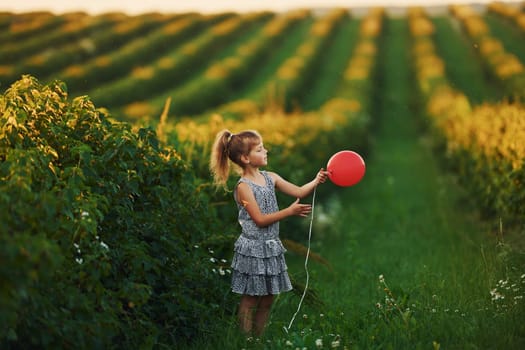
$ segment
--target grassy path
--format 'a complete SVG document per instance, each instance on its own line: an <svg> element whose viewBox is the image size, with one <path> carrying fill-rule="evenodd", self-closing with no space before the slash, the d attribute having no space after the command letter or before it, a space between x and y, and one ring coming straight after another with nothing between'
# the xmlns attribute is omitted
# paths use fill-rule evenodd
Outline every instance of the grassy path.
<svg viewBox="0 0 525 350"><path fill-rule="evenodd" d="M375 138L368 158L365 178L355 187L341 189L331 202L321 198L316 205L311 249L327 259L333 265L331 270L311 259L308 266L310 277L309 290L314 291L323 304L304 303L287 334L284 330L297 310L299 298L290 292L278 297L274 306L269 327L263 338L247 341L238 333L234 313L229 324L221 328L216 336L203 339L195 348L204 349L315 349L323 342L323 348L375 349L516 349L525 347L524 303L504 309L491 300L491 292L500 279L516 286L519 295L525 290L525 275L507 262L504 246L498 245L493 231L479 221L461 190L441 168L424 133L418 129L418 113L412 101L406 20L389 19L381 64L382 87L375 113L379 116L374 133ZM288 260L290 272L296 279L304 281L304 258L289 253Z"/></svg>
<svg viewBox="0 0 525 350"><path fill-rule="evenodd" d="M407 64L408 43L406 37L406 22L389 20L382 70L384 79L378 112L381 117L377 127L376 140L367 164L367 175L357 187L341 190L341 205L324 209L331 218L324 228L318 224L314 229L314 250L332 262L334 272L330 273L323 267L311 262L311 286L326 304L320 309L306 307L300 312L308 317L298 322L297 329L319 329L312 337L319 338L332 334L335 341L338 334L355 348L431 349L439 344L445 349L490 348L515 348L516 344L524 345L523 326L511 326L518 321L509 316L498 318L497 311L493 310L489 292L500 276L498 271L503 263L497 256L496 241L469 210L460 190L440 169L431 149L417 126L417 117L411 109L410 68ZM384 277L386 285L379 282L380 274ZM273 319L286 318L283 313ZM383 290L387 284L390 292Z"/></svg>

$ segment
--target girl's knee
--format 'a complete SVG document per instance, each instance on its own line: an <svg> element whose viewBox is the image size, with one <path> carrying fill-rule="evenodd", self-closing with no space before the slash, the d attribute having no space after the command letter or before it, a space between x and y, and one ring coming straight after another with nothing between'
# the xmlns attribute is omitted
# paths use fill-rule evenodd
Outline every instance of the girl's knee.
<svg viewBox="0 0 525 350"><path fill-rule="evenodd" d="M251 308L255 308L257 305L259 300L256 296L244 295L243 295L240 302L241 307Z"/></svg>

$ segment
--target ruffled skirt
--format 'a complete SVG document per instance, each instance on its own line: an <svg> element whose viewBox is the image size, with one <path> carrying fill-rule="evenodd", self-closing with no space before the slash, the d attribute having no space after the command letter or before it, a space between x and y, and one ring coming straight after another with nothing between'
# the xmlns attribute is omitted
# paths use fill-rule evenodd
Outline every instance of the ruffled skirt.
<svg viewBox="0 0 525 350"><path fill-rule="evenodd" d="M260 296L264 295L277 294L291 290L292 286L288 274L284 254L286 250L279 239L261 240L257 240L249 239L241 235L236 242L234 248L234 255L231 266L233 271L232 274L232 291L239 294Z"/></svg>

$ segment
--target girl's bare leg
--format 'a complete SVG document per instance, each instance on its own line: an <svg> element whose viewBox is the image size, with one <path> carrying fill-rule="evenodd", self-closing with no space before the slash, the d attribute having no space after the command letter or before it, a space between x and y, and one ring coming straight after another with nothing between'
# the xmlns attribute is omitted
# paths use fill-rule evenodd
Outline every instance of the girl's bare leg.
<svg viewBox="0 0 525 350"><path fill-rule="evenodd" d="M254 312L257 306L258 300L258 296L243 295L240 302L239 307L238 314L239 324L241 329L244 333L249 334L252 332L253 326L254 316Z"/></svg>
<svg viewBox="0 0 525 350"><path fill-rule="evenodd" d="M273 295L268 295L260 297L255 314L255 333L257 336L261 336L265 329L270 313L274 297Z"/></svg>

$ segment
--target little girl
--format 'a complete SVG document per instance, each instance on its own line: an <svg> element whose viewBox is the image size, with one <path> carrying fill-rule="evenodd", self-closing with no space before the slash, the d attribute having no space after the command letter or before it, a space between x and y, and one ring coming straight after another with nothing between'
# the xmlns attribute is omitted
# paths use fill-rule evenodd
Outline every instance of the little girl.
<svg viewBox="0 0 525 350"><path fill-rule="evenodd" d="M232 262L232 291L241 295L238 314L241 330L248 334L253 331L257 336L261 335L267 323L274 295L291 290L292 286L288 274L284 255L285 249L279 238L279 221L287 217L295 215L304 217L311 213L311 204L300 204L298 200L311 193L318 184L326 182L327 172L321 168L315 179L300 187L290 183L274 172L259 170L267 164L267 151L264 147L262 138L257 131L247 130L234 135L226 129L217 134L212 150L210 169L214 176L215 184L225 186L229 175L229 159L240 168L240 177L234 190L234 197L239 211L238 218L242 231L234 246L234 256ZM284 193L297 198L291 205L279 211L275 192L276 188Z"/></svg>

